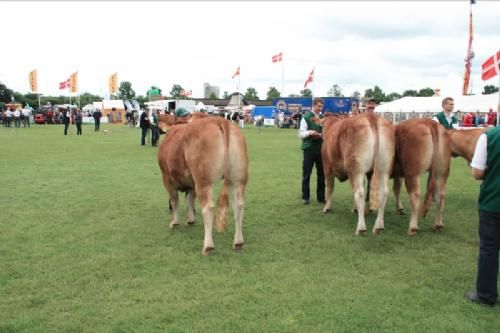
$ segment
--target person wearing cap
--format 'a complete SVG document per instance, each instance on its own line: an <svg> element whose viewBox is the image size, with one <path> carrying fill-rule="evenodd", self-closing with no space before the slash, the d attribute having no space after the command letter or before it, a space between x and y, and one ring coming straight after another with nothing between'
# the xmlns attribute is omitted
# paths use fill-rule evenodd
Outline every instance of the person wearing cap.
<svg viewBox="0 0 500 333"><path fill-rule="evenodd" d="M465 293L465 298L471 302L488 306L494 306L498 300L498 290L497 286L499 267L500 235L500 127L495 127L480 135L477 141L473 158L471 164L473 177L477 180L482 180L480 187L478 202L479 224L479 254L477 267L476 290Z"/></svg>
<svg viewBox="0 0 500 333"><path fill-rule="evenodd" d="M155 112L154 110L152 116L153 120L152 127L152 131L151 142L152 146L156 146L159 140L160 132L158 125L159 124L160 110L156 110Z"/></svg>
<svg viewBox="0 0 500 333"><path fill-rule="evenodd" d="M175 112L176 117L185 117L189 115L189 113L186 109L181 107L181 108L176 109Z"/></svg>

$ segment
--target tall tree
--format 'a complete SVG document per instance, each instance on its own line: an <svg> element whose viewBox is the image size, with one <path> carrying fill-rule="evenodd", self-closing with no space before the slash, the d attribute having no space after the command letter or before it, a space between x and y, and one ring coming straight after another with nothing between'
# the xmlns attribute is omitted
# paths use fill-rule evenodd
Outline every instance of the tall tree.
<svg viewBox="0 0 500 333"><path fill-rule="evenodd" d="M375 85L373 89L366 89L365 92L365 98L367 99L374 98L377 104L385 100L385 94L382 90L381 88L376 85Z"/></svg>
<svg viewBox="0 0 500 333"><path fill-rule="evenodd" d="M426 88L420 89L417 95L417 96L422 97L430 97L434 95L434 89L427 87Z"/></svg>
<svg viewBox="0 0 500 333"><path fill-rule="evenodd" d="M343 97L342 90L340 86L336 84L335 84L328 90L327 95L329 97Z"/></svg>
<svg viewBox="0 0 500 333"><path fill-rule="evenodd" d="M267 100L272 100L274 98L282 97L279 91L274 87L270 87L267 93L266 101Z"/></svg>
<svg viewBox="0 0 500 333"><path fill-rule="evenodd" d="M416 97L418 93L417 92L416 90L405 90L402 95L404 97L410 96L412 97Z"/></svg>
<svg viewBox="0 0 500 333"><path fill-rule="evenodd" d="M180 94L183 89L181 85L177 84L174 84L170 92L170 96L175 99L179 99L181 96L181 94Z"/></svg>
<svg viewBox="0 0 500 333"><path fill-rule="evenodd" d="M360 98L361 94L360 92L356 90L356 92L355 90L352 94L352 97L356 98Z"/></svg>
<svg viewBox="0 0 500 333"><path fill-rule="evenodd" d="M118 95L119 99L133 99L135 96L135 92L132 88L132 86L131 82L127 81L121 81L120 84L118 92Z"/></svg>
<svg viewBox="0 0 500 333"><path fill-rule="evenodd" d="M396 92L393 92L387 95L385 100L386 102L390 102L401 98L401 95L400 94Z"/></svg>
<svg viewBox="0 0 500 333"><path fill-rule="evenodd" d="M312 91L310 89L306 88L302 90L301 91L301 96L304 97L312 97Z"/></svg>
<svg viewBox="0 0 500 333"><path fill-rule="evenodd" d="M210 92L209 97L208 95L208 99L217 99L217 94L216 96L215 92Z"/></svg>
<svg viewBox="0 0 500 333"><path fill-rule="evenodd" d="M258 96L256 89L252 87L248 87L247 90L244 95L245 99L252 100L257 100L259 99Z"/></svg>
<svg viewBox="0 0 500 333"><path fill-rule="evenodd" d="M11 98L13 93L13 91L6 86L6 85L1 82L0 83L0 102L7 103L11 102Z"/></svg>
<svg viewBox="0 0 500 333"><path fill-rule="evenodd" d="M489 94L494 93L499 91L499 88L494 86L495 85L486 85L485 87L484 85L484 89L482 93L483 94Z"/></svg>
<svg viewBox="0 0 500 333"><path fill-rule="evenodd" d="M224 99L228 99L229 97L228 91L224 91L222 99L223 98Z"/></svg>

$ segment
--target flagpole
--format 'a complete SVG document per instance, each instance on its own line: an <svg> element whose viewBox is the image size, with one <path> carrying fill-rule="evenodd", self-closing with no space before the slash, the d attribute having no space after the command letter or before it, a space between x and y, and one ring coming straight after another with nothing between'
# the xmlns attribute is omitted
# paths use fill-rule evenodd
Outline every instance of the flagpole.
<svg viewBox="0 0 500 333"><path fill-rule="evenodd" d="M498 80L498 95L497 112L497 117L496 126L500 126L500 91L500 73L497 74ZM497 72L498 70L498 64L495 64L496 67L497 65Z"/></svg>
<svg viewBox="0 0 500 333"><path fill-rule="evenodd" d="M282 59L281 63L282 61L282 96L285 97L284 88L284 60Z"/></svg>
<svg viewBox="0 0 500 333"><path fill-rule="evenodd" d="M238 77L238 109L237 111L239 115L240 107L241 96L240 92L241 78L241 74L239 74ZM238 67L238 71L240 68L241 67Z"/></svg>

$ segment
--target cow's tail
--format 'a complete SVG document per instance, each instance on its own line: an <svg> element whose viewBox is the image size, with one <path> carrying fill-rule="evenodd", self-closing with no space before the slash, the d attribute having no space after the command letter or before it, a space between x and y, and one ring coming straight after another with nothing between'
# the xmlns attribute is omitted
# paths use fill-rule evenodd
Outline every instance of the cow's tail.
<svg viewBox="0 0 500 333"><path fill-rule="evenodd" d="M228 195L230 179L229 170L229 147L230 127L230 122L224 119L219 119L218 123L221 130L223 136L224 146L224 180L222 189L220 191L218 199L218 212L216 218L216 227L219 232L224 231L227 227L228 223L228 219L229 193Z"/></svg>
<svg viewBox="0 0 500 333"><path fill-rule="evenodd" d="M439 162L439 153L441 141L440 138L439 127L440 125L435 122L430 125L433 147L433 153L431 169L431 173L427 183L426 192L423 203L422 208L422 216L425 218L430 208L436 187L435 177L437 169Z"/></svg>
<svg viewBox="0 0 500 333"><path fill-rule="evenodd" d="M370 124L370 126L374 134L375 138L374 148L373 171L370 182L369 197L369 204L368 208L370 212L378 208L378 192L380 177L380 151L379 153L380 145L380 141L378 127L378 120L376 116L372 114L369 114L368 117Z"/></svg>

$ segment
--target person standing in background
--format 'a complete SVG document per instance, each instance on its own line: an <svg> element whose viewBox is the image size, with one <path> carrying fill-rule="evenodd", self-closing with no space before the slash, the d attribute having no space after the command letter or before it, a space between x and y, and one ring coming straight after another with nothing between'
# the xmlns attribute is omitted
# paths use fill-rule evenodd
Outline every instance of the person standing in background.
<svg viewBox="0 0 500 333"><path fill-rule="evenodd" d="M75 118L75 123L77 130L77 135L82 135L82 114L80 110L77 110L77 112Z"/></svg>

